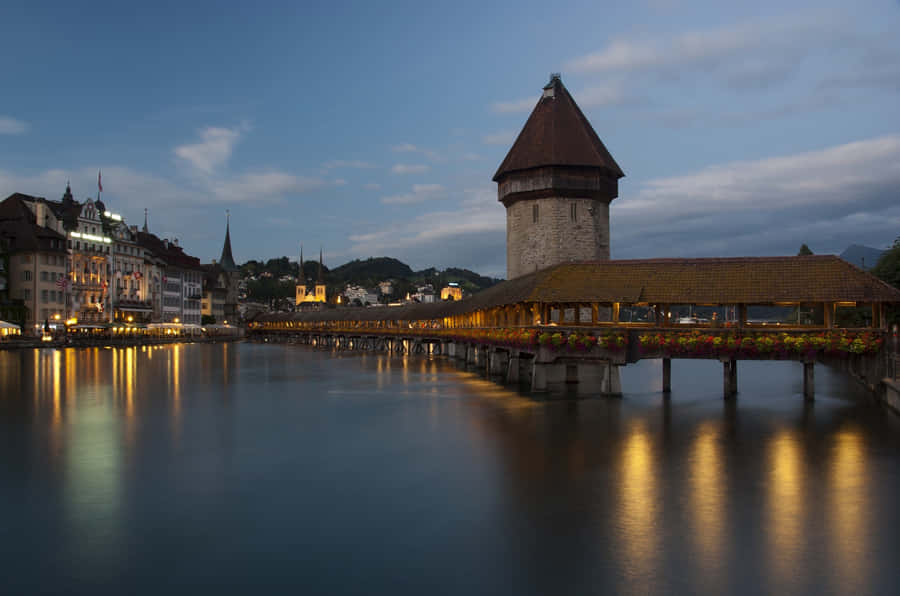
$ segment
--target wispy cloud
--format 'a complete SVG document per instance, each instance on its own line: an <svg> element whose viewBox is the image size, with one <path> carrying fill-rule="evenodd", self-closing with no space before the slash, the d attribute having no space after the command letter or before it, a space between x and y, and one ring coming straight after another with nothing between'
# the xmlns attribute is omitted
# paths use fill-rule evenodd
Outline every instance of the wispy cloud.
<svg viewBox="0 0 900 596"><path fill-rule="evenodd" d="M414 144L408 143L402 143L392 147L392 151L397 152L417 152L418 148Z"/></svg>
<svg viewBox="0 0 900 596"><path fill-rule="evenodd" d="M538 97L529 97L516 100L494 102L491 106L492 111L496 113L506 114L507 113L524 113L529 112L534 108L537 103Z"/></svg>
<svg viewBox="0 0 900 596"><path fill-rule="evenodd" d="M344 186L347 184L347 180L342 178L337 178L332 181L333 185L338 186Z"/></svg>
<svg viewBox="0 0 900 596"><path fill-rule="evenodd" d="M26 132L29 127L27 123L8 116L0 116L0 134L13 135L22 134Z"/></svg>
<svg viewBox="0 0 900 596"><path fill-rule="evenodd" d="M368 190L376 190L381 188L381 185L378 183L366 183L365 185L364 183L364 188Z"/></svg>
<svg viewBox="0 0 900 596"><path fill-rule="evenodd" d="M396 164L391 169L392 173L400 175L422 173L427 172L430 168L430 166L423 164Z"/></svg>
<svg viewBox="0 0 900 596"><path fill-rule="evenodd" d="M494 193L486 192L467 191L471 196L452 209L423 213L409 220L398 222L371 232L353 234L348 238L351 244L348 255L361 255L388 254L395 255L416 267L435 265L439 267L454 266L466 267L493 275L502 275L505 270L505 215L503 207L496 200Z"/></svg>
<svg viewBox="0 0 900 596"><path fill-rule="evenodd" d="M375 167L374 165L369 162L360 160L331 160L323 164L322 167L327 170L339 168L369 169Z"/></svg>
<svg viewBox="0 0 900 596"><path fill-rule="evenodd" d="M246 173L220 181L216 181L210 188L212 199L224 202L242 202L256 203L279 202L289 195L301 194L322 187L325 183L317 178L299 176L278 171L264 171L258 172Z"/></svg>
<svg viewBox="0 0 900 596"><path fill-rule="evenodd" d="M514 130L505 130L487 134L482 137L482 143L489 145L511 145L515 139L518 133Z"/></svg>
<svg viewBox="0 0 900 596"><path fill-rule="evenodd" d="M410 204L419 203L437 198L442 195L444 188L439 184L417 184L412 187L411 192L398 195L384 197L380 200L384 204Z"/></svg>
<svg viewBox="0 0 900 596"><path fill-rule="evenodd" d="M195 169L205 175L210 175L218 168L226 164L230 158L236 145L247 128L243 125L236 128L208 127L200 131L201 140L195 143L178 146L174 150L175 155L186 161Z"/></svg>
<svg viewBox="0 0 900 596"><path fill-rule="evenodd" d="M614 255L620 256L686 255L789 254L805 242L817 237L823 245L819 249L838 252L853 242L888 243L900 228L900 203L897 192L900 187L900 135L895 134L835 146L820 150L758 160L733 162L709 167L693 173L649 180L632 197L624 196L612 204L611 221Z"/></svg>

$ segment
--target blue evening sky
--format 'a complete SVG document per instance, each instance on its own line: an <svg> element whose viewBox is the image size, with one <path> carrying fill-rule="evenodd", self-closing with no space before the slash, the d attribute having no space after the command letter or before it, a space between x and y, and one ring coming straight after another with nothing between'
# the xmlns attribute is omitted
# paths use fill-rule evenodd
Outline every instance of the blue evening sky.
<svg viewBox="0 0 900 596"><path fill-rule="evenodd" d="M59 199L69 178L78 200L96 194L97 170L102 168L106 206L140 226L146 206L152 232L175 239L205 262L219 256L226 212L230 208L234 254L238 261L297 254L301 241L308 256L324 247L329 267L357 257L393 255L417 268L459 266L498 276L505 272L505 218L490 179L537 100L550 72L558 73L626 174L611 212L613 258L794 254L804 241L816 252L839 252L853 242L884 248L900 235L900 4L897 0L732 3L653 0L628 2L455 2L116 2L12 3L0 10L0 29L5 48L0 57L0 199L15 191Z"/></svg>

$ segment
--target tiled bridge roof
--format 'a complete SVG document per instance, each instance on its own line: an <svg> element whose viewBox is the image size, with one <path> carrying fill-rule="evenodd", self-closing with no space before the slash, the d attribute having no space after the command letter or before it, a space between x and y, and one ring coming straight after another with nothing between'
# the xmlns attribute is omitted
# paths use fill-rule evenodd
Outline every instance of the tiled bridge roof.
<svg viewBox="0 0 900 596"><path fill-rule="evenodd" d="M783 302L821 303L842 302L900 303L900 291L834 255L808 256L624 260L572 263L557 265L498 284L462 301L407 305L399 307L334 309L302 313L272 313L259 316L256 321L298 320L307 321L350 320L429 320L499 307L530 303L637 303L660 304L769 304Z"/></svg>

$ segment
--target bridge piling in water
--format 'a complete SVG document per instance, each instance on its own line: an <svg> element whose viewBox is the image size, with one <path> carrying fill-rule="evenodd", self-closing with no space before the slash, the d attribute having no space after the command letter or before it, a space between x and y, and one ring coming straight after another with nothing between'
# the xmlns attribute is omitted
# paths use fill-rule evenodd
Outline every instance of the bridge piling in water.
<svg viewBox="0 0 900 596"><path fill-rule="evenodd" d="M805 361L803 364L803 393L805 401L814 401L814 369L815 365L813 361Z"/></svg>
<svg viewBox="0 0 900 596"><path fill-rule="evenodd" d="M671 358L662 358L662 389L663 393L667 394L671 392Z"/></svg>

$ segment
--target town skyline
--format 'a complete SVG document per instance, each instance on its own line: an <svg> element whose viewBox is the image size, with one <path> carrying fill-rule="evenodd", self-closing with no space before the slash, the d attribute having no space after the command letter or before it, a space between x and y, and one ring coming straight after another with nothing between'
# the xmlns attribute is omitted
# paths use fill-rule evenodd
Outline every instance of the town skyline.
<svg viewBox="0 0 900 596"><path fill-rule="evenodd" d="M12 42L39 34L46 43L5 68L15 85L0 104L0 197L19 192L59 200L69 179L77 200L96 197L96 172L103 169L104 200L135 225L148 207L151 232L179 240L205 263L219 255L227 208L231 210L236 261L297 255L299 244L323 248L331 264L385 255L422 267L461 267L498 277L504 270L505 215L491 178L537 100L550 72L558 72L626 173L612 207L612 258L794 254L801 242L817 253L837 253L855 242L885 249L900 229L896 191L900 178L900 133L896 126L900 44L891 33L900 22L897 3L872 1L851 11L837 3L762 4L747 10L696 3L686 7L658 1L632 8L603 9L573 4L553 14L526 4L510 20L504 6L440 8L395 6L396 18L367 14L365 7L313 8L302 14L276 6L247 18L231 6L214 18L200 5L185 10L176 25L152 7L132 18L100 4L11 14ZM243 37L239 48L225 43L238 31ZM344 34L356 40L353 48L338 43Z"/></svg>

